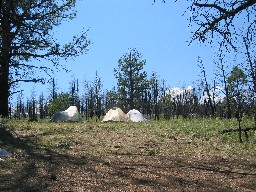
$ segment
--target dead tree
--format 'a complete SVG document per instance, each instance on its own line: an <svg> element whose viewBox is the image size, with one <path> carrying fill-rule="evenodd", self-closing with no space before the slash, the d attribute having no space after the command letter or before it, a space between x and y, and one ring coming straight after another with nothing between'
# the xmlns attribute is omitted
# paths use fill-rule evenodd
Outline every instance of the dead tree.
<svg viewBox="0 0 256 192"><path fill-rule="evenodd" d="M209 106L210 110L211 113L209 114L213 117L215 117L216 113L216 109L214 104L214 100L213 96L210 92L210 88L209 84L207 80L206 73L204 66L201 59L200 58L199 56L198 60L199 64L198 65L201 70L203 85L204 83L204 93L206 93L205 103L208 109Z"/></svg>

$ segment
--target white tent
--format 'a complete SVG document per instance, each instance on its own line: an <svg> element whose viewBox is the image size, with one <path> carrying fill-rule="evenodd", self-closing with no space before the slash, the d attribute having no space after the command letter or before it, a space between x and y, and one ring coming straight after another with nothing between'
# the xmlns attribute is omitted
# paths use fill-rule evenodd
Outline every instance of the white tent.
<svg viewBox="0 0 256 192"><path fill-rule="evenodd" d="M111 108L106 114L103 119L102 122L115 121L119 122L122 121L128 121L129 119L125 113L119 108Z"/></svg>
<svg viewBox="0 0 256 192"><path fill-rule="evenodd" d="M67 110L55 113L51 119L51 121L56 122L82 122L84 121L80 114L79 114L78 110L76 106L70 106Z"/></svg>
<svg viewBox="0 0 256 192"><path fill-rule="evenodd" d="M139 122L147 120L146 119L138 110L134 109L132 110L130 110L127 114L127 115L131 121L135 122Z"/></svg>

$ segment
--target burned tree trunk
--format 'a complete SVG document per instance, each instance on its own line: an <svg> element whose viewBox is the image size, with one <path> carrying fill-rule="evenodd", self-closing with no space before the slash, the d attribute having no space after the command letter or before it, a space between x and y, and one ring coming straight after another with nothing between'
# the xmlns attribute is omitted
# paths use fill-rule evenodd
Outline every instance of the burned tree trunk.
<svg viewBox="0 0 256 192"><path fill-rule="evenodd" d="M2 14L1 17L1 31L2 29L1 37L2 45L0 45L1 46L0 65L0 116L4 117L8 117L8 112L9 92L9 72L11 53L11 28L10 24L11 6L11 1L1 1L1 5L0 6Z"/></svg>

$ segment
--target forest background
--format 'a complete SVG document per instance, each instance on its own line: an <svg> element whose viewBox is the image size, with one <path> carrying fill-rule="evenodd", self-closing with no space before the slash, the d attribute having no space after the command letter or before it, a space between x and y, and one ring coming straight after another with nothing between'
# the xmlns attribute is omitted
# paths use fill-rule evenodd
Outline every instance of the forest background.
<svg viewBox="0 0 256 192"><path fill-rule="evenodd" d="M41 59L46 59L59 69L69 72L62 62L88 52L92 43L88 38L89 30L83 30L78 36L74 36L71 42L62 45L56 42L54 36L56 32L53 27L61 26L62 21L75 19L76 15L75 1L67 1L60 7L52 2L42 1L39 5L35 2L26 3L25 1L17 4L5 1L1 4L2 16L1 14L2 41L1 86L1 116L15 115L19 117L33 114L33 120L38 113L41 118L69 105L77 105L81 113L91 117L95 115L99 116L105 112L109 107L118 106L126 111L132 108L138 108L146 115L153 116L158 120L162 114L166 119L182 116L186 118L191 116L222 117L236 117L239 121L245 116L255 116L255 89L256 85L255 70L254 42L255 30L255 1L251 0L241 3L235 0L231 3L222 2L213 4L196 2L181 4L187 7L183 13L188 15L188 29L192 31L192 36L189 45L198 40L211 48L215 56L212 62L215 66L214 78L209 80L204 59L196 54L197 59L196 64L200 70L201 78L186 89L171 89L166 85L166 81L159 78L158 72L154 70L149 74L144 69L147 61L137 47L130 49L117 59L118 66L112 69L109 65L102 65L114 71L114 76L117 80L117 87L107 90L103 90L103 81L96 71L95 79L84 82L82 94L79 85L79 79L75 77L70 82L69 91L58 91L58 85L55 78L55 71L45 63L42 63ZM50 82L50 96L45 96L43 92L38 95L35 88L32 92L31 97L24 102L23 90L16 86L23 82L45 83L46 81ZM16 105L8 105L8 97L18 93ZM171 3L167 1L159 2L154 1L152 7L159 9L156 5L168 7ZM143 23L143 20L133 27L135 34L144 34L142 27L138 32L136 27ZM123 23L136 23L140 17L133 18L131 13L130 22ZM191 67L189 72L181 69L182 77L192 73ZM184 53L184 50L176 49L179 41L171 50L178 50L178 53ZM154 49L164 48L160 45L153 44ZM159 28L152 27L144 32L152 31ZM45 72L49 77L41 76L39 72ZM46 10L42 13L37 12L40 7ZM160 71L164 68L154 63ZM49 5L56 7L54 11L50 9ZM49 25L49 18L53 25ZM38 60L39 66L37 64L34 60ZM133 38L132 33L128 36ZM85 1L78 1L79 4ZM174 27L173 32L178 28ZM26 32L31 36L26 36ZM200 54L205 56L205 52ZM158 54L157 59L161 58ZM102 25L106 23L101 21Z"/></svg>

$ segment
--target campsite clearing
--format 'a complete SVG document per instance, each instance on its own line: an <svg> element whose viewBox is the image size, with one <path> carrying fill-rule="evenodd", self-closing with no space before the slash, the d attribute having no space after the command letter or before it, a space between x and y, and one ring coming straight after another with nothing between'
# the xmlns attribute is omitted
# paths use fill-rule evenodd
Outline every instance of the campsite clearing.
<svg viewBox="0 0 256 192"><path fill-rule="evenodd" d="M239 144L236 133L220 135L219 131L228 127L233 128L237 125L235 120L217 120L202 119L198 120L177 120L154 122L156 121L147 121L138 123L130 122L119 123L115 122L103 123L98 122L78 123L66 123L11 121L0 127L0 147L11 153L12 157L7 157L0 164L0 191L74 191L78 192L83 191L249 191L254 191L256 187L256 150L256 133L251 131L249 143ZM245 126L252 126L252 121L245 121Z"/></svg>

